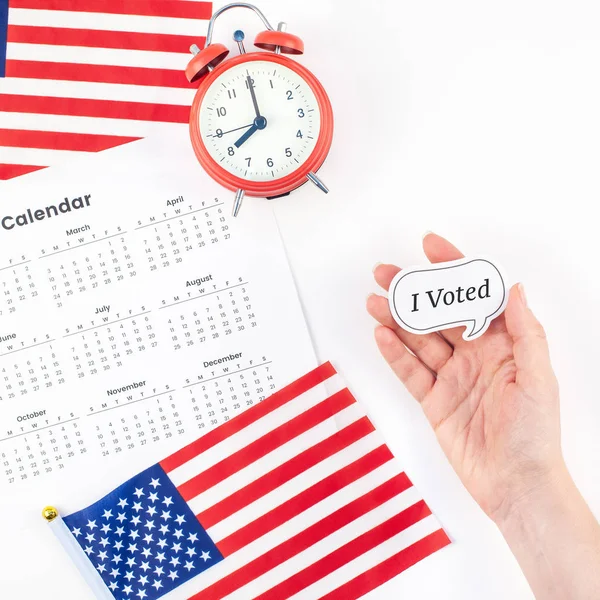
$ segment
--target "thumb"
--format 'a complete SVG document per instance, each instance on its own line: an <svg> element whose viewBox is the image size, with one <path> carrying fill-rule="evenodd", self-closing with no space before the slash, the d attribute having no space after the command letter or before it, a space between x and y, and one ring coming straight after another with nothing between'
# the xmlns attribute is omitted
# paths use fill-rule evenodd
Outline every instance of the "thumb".
<svg viewBox="0 0 600 600"><path fill-rule="evenodd" d="M517 384L526 389L542 385L547 388L549 382L556 380L551 365L548 345L545 332L542 326L528 307L523 285L517 284L511 288L508 303L505 312L505 319L507 330L513 341L513 353L517 371Z"/></svg>

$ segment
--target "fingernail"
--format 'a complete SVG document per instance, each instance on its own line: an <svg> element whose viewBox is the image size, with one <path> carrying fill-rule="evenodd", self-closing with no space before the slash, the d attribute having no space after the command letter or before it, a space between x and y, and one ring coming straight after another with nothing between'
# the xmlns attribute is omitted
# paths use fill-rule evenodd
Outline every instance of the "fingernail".
<svg viewBox="0 0 600 600"><path fill-rule="evenodd" d="M422 237L423 241L428 235L435 233L429 230L425 232Z"/></svg>
<svg viewBox="0 0 600 600"><path fill-rule="evenodd" d="M370 298L371 297L376 295L373 293L369 293L366 297L367 302Z"/></svg>
<svg viewBox="0 0 600 600"><path fill-rule="evenodd" d="M379 266L383 264L384 263L378 262L373 266L372 271L375 272L375 271Z"/></svg>
<svg viewBox="0 0 600 600"><path fill-rule="evenodd" d="M523 284L519 282L518 287L518 288L521 299L522 302L525 307L528 307L528 304Z"/></svg>

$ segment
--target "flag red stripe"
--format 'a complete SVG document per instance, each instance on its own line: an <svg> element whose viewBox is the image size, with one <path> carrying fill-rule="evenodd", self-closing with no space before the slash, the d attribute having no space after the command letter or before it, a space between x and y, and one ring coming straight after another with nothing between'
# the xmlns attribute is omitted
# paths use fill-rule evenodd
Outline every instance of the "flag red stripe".
<svg viewBox="0 0 600 600"><path fill-rule="evenodd" d="M89 152L97 152L141 139L136 137L129 137L105 135L85 134L42 131L0 129L0 145L11 147L62 150Z"/></svg>
<svg viewBox="0 0 600 600"><path fill-rule="evenodd" d="M423 500L421 500L393 517L357 537L306 568L302 570L255 598L255 600L278 600L282 598L289 598L353 560L393 537L432 513Z"/></svg>
<svg viewBox="0 0 600 600"><path fill-rule="evenodd" d="M163 34L66 28L39 26L15 25L9 25L7 33L7 42L17 43L104 48L128 50L156 51L180 53L189 53L190 46L195 43L201 48L204 46L205 38L200 36L190 36L170 34Z"/></svg>
<svg viewBox="0 0 600 600"><path fill-rule="evenodd" d="M180 88L192 88L193 84L188 83L183 71L177 70L138 67L103 65L85 65L73 63L64 63L8 59L6 63L6 76L16 78L103 83Z"/></svg>
<svg viewBox="0 0 600 600"><path fill-rule="evenodd" d="M319 600L355 600L380 586L407 569L435 552L448 545L450 541L444 531L440 529L432 533L369 570L363 573L323 597Z"/></svg>
<svg viewBox="0 0 600 600"><path fill-rule="evenodd" d="M396 496L406 489L406 479L402 475L398 475L371 491L341 508L294 536L206 588L193 596L188 600L211 600L224 597L298 554L355 520Z"/></svg>
<svg viewBox="0 0 600 600"><path fill-rule="evenodd" d="M118 14L130 15L198 19L210 19L212 11L212 2L204 2L173 0L147 0L141 2L138 0L31 0L10 0L10 8L84 12Z"/></svg>
<svg viewBox="0 0 600 600"><path fill-rule="evenodd" d="M304 491L241 528L229 536L218 542L218 548L225 557L230 555L255 540L259 538L343 488L379 467L394 457L387 447L383 445L357 460L325 478ZM412 484L404 474L409 488Z"/></svg>
<svg viewBox="0 0 600 600"><path fill-rule="evenodd" d="M189 123L190 107L173 105L133 102L81 99L0 94L0 111L25 113L54 114L58 115L124 119L146 121L180 123Z"/></svg>
<svg viewBox="0 0 600 600"><path fill-rule="evenodd" d="M0 180L6 180L21 176L32 172L46 168L45 166L21 165L0 163ZM1 146L1 140L0 143Z"/></svg>
<svg viewBox="0 0 600 600"><path fill-rule="evenodd" d="M281 465L245 486L197 516L205 529L213 526L307 470L352 444L375 430L372 424L366 416L297 455Z"/></svg>
<svg viewBox="0 0 600 600"><path fill-rule="evenodd" d="M289 421L270 431L256 440L195 476L177 488L184 500L188 501L275 450L287 442L325 421L357 401L347 389L343 389L310 409L296 416Z"/></svg>
<svg viewBox="0 0 600 600"><path fill-rule="evenodd" d="M174 454L160 462L161 467L168 473L198 455L238 432L272 412L336 374L336 372L331 363L327 362L280 390L250 410L242 413L226 423L211 431Z"/></svg>

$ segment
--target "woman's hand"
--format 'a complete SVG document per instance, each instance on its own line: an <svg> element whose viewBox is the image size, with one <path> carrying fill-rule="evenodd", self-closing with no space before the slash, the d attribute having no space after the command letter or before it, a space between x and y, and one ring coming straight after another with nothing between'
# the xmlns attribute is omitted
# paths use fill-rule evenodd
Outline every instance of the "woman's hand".
<svg viewBox="0 0 600 600"><path fill-rule="evenodd" d="M561 453L558 385L552 369L544 330L527 305L522 286L512 287L505 313L493 321L485 334L476 340L467 342L462 339L463 327L421 336L411 334L398 327L391 315L386 298L372 294L367 301L368 312L381 324L375 331L376 342L384 358L410 392L420 403L452 465L468 490L483 509L497 524L522 568L538 600L578 600L600 598L600 527L573 482L565 466ZM422 243L431 263L460 259L463 255L446 240L430 233ZM377 283L387 290L399 268L392 265L378 265L374 272Z"/></svg>
<svg viewBox="0 0 600 600"><path fill-rule="evenodd" d="M485 334L476 340L464 342L461 327L421 336L406 332L393 321L386 298L373 294L367 301L368 312L382 325L375 332L376 342L383 356L410 392L420 403L452 465L468 490L487 514L497 522L504 518L511 507L538 487L547 485L564 472L561 450L558 385L552 369L544 330L528 307L522 286L512 288L505 313L493 321ZM446 240L434 234L425 235L423 244L426 255L432 263L460 259L463 255ZM393 278L400 269L392 265L378 265L374 272L377 283L387 290Z"/></svg>

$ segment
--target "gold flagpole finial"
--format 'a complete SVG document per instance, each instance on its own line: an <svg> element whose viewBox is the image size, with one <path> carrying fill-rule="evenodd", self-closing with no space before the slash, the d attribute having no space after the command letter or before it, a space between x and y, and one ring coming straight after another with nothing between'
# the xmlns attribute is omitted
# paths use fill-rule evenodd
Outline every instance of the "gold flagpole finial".
<svg viewBox="0 0 600 600"><path fill-rule="evenodd" d="M50 522L57 518L59 516L58 513L57 509L51 506L48 506L43 509L42 514L43 518L48 522Z"/></svg>

